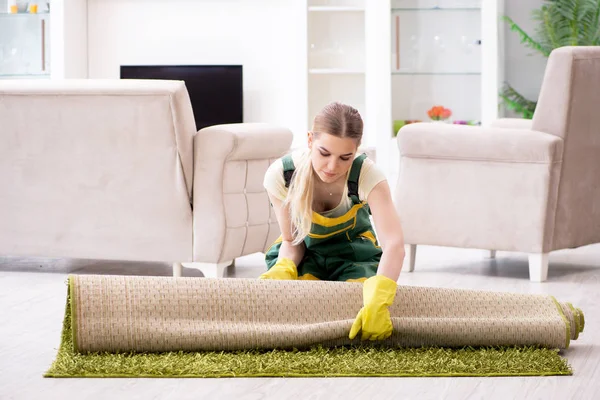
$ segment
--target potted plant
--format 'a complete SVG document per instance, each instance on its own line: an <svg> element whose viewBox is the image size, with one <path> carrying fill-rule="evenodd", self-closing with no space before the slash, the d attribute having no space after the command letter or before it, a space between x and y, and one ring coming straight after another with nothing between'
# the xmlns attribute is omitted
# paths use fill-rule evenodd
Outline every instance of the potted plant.
<svg viewBox="0 0 600 400"><path fill-rule="evenodd" d="M534 34L530 35L521 28L508 16L502 17L510 26L511 30L517 32L523 44L546 57L550 54L553 49L565 46L600 46L600 0L545 0L541 8L533 11L532 17L537 24ZM514 111L527 119L531 119L537 105L537 101L528 100L506 82L500 96L506 108Z"/></svg>

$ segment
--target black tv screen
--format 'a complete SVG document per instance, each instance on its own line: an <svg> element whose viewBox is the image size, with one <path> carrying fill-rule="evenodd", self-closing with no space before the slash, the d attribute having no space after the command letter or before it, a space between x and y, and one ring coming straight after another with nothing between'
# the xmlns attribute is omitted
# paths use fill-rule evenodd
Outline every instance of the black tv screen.
<svg viewBox="0 0 600 400"><path fill-rule="evenodd" d="M146 79L181 80L185 82L191 101L197 130L213 125L228 123L243 123L243 77L241 65L221 65L149 66L120 66L120 79Z"/></svg>

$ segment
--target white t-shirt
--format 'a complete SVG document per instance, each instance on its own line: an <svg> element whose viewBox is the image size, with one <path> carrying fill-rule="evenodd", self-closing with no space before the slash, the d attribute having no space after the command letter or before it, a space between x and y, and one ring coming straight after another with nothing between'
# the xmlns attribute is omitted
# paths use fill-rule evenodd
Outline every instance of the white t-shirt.
<svg viewBox="0 0 600 400"><path fill-rule="evenodd" d="M370 158L366 158L363 162L359 177L358 188L358 193L360 201L367 201L368 196L373 188L379 183L386 179L385 175ZM270 194L282 201L286 199L288 190L285 186L285 180L283 174L283 163L281 157L270 165L264 177L263 185ZM320 213L323 216L332 218L344 215L352 206L352 201L348 195L347 190L347 185L345 185L344 193L340 203L333 209ZM297 166L304 152L309 151L306 149L301 149L292 152L292 159L295 166ZM357 152L355 158L361 155L362 153Z"/></svg>

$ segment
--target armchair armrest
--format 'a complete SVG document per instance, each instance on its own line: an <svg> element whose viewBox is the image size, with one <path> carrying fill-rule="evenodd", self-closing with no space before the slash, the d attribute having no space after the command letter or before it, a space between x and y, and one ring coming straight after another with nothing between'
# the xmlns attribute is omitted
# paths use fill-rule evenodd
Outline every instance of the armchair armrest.
<svg viewBox="0 0 600 400"><path fill-rule="evenodd" d="M277 158L290 149L292 134L289 129L265 123L241 123L239 124L227 124L211 126L201 130L194 136L194 153L205 159L242 160ZM196 155L194 161L200 161Z"/></svg>
<svg viewBox="0 0 600 400"><path fill-rule="evenodd" d="M513 129L427 123L407 124L399 130L398 138L401 157L426 158L512 162L549 163L562 161L563 140L557 136L527 129Z"/></svg>
<svg viewBox="0 0 600 400"><path fill-rule="evenodd" d="M489 127L503 128L516 129L531 129L533 121L531 119L515 118L499 118L490 123Z"/></svg>
<svg viewBox="0 0 600 400"><path fill-rule="evenodd" d="M271 163L289 151L294 136L289 129L262 123L243 123L218 125L200 130L194 137L193 221L194 261L198 262L215 263L228 262L238 257L263 251L266 246L276 239L279 234L277 220L272 212L267 193L263 186L264 175Z"/></svg>
<svg viewBox="0 0 600 400"><path fill-rule="evenodd" d="M394 197L397 209L402 219L405 243L537 253L543 252L551 242L558 185L562 163L563 140L557 136L527 129L515 129L424 123L406 125L399 131L398 140L400 151L400 171Z"/></svg>

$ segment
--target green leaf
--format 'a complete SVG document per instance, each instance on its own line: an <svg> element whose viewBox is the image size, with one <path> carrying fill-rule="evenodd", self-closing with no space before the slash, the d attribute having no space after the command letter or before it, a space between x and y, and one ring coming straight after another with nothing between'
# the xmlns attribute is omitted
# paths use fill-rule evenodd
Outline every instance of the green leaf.
<svg viewBox="0 0 600 400"><path fill-rule="evenodd" d="M530 36L509 17L504 15L503 19L509 23L510 30L518 33L521 39L521 43L525 44L526 46L538 51L544 55L548 56L550 52L539 43Z"/></svg>
<svg viewBox="0 0 600 400"><path fill-rule="evenodd" d="M529 100L524 97L508 84L506 82L499 96L503 101L504 106L508 109L512 110L521 115L526 119L532 119L534 114L537 103Z"/></svg>

